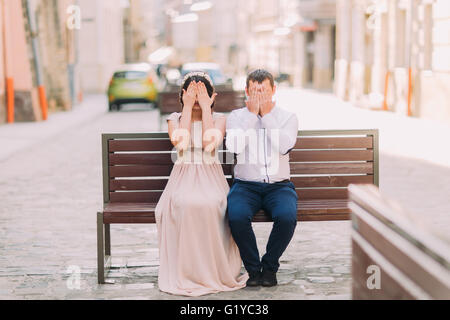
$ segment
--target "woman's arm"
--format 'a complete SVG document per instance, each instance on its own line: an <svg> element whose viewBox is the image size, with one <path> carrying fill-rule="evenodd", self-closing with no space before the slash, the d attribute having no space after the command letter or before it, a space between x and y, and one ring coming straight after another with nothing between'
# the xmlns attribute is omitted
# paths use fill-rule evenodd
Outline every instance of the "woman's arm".
<svg viewBox="0 0 450 320"><path fill-rule="evenodd" d="M197 87L198 100L202 111L202 145L203 149L207 152L211 152L214 150L223 142L225 121L215 120L213 119L211 107L218 93L214 93L210 98L205 85L203 82L198 82ZM223 126L222 131L221 126Z"/></svg>
<svg viewBox="0 0 450 320"><path fill-rule="evenodd" d="M213 127L208 129L203 136L203 149L207 152L213 152L216 148L222 144L225 135L226 127L226 118L224 115L213 120Z"/></svg>
<svg viewBox="0 0 450 320"><path fill-rule="evenodd" d="M192 82L189 87L187 91L183 89L183 104L184 104L181 116L178 121L173 120L168 122L168 130L170 139L173 145L180 151L185 151L189 146L191 131L192 109L194 105L197 96L194 82Z"/></svg>

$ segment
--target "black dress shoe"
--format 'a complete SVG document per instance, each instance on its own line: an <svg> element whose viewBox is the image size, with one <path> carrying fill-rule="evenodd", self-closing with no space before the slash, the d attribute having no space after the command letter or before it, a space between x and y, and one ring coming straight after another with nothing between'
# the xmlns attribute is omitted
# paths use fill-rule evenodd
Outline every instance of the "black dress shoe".
<svg viewBox="0 0 450 320"><path fill-rule="evenodd" d="M262 275L262 286L266 287L270 287L278 285L277 284L276 272L272 272L267 270L263 270Z"/></svg>
<svg viewBox="0 0 450 320"><path fill-rule="evenodd" d="M255 272L253 273L249 273L249 278L246 283L247 286L250 287L260 286L261 284L261 272Z"/></svg>

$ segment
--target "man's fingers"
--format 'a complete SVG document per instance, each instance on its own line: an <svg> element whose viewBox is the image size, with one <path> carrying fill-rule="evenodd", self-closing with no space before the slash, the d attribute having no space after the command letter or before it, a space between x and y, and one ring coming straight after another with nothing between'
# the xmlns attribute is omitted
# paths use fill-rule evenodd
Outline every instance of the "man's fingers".
<svg viewBox="0 0 450 320"><path fill-rule="evenodd" d="M258 108L262 107L261 106L262 99L261 98L261 93L259 92L257 92L256 97Z"/></svg>

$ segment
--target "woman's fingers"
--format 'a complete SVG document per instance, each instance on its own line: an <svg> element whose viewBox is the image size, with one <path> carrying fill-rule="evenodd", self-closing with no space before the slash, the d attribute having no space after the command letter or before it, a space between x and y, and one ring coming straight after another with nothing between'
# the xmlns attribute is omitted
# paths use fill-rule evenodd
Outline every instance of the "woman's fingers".
<svg viewBox="0 0 450 320"><path fill-rule="evenodd" d="M189 95L190 94L195 94L196 89L196 85L194 81L192 82L191 82L188 88Z"/></svg>
<svg viewBox="0 0 450 320"><path fill-rule="evenodd" d="M199 92L202 94L206 94L207 92L205 84L203 82L199 82Z"/></svg>

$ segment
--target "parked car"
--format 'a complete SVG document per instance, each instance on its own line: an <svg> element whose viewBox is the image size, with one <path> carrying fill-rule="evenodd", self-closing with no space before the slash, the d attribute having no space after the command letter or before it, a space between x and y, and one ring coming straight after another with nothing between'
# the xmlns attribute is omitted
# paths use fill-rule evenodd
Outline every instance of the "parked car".
<svg viewBox="0 0 450 320"><path fill-rule="evenodd" d="M144 64L128 64L123 66L114 73L110 81L109 87L107 92L109 101L109 111L116 110L120 110L123 104L132 103L150 103L157 105L159 90L159 80L154 69L148 64L142 63Z"/></svg>
<svg viewBox="0 0 450 320"><path fill-rule="evenodd" d="M181 80L185 77L184 76L190 72L197 71L203 71L207 73L211 78L215 87L221 89L232 89L232 79L226 76L223 72L218 64L214 63L194 62L196 63L187 63L182 66L181 71Z"/></svg>

